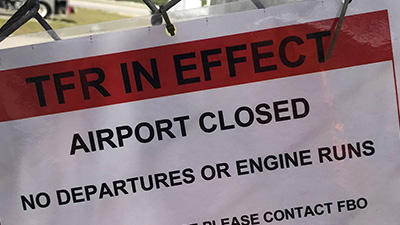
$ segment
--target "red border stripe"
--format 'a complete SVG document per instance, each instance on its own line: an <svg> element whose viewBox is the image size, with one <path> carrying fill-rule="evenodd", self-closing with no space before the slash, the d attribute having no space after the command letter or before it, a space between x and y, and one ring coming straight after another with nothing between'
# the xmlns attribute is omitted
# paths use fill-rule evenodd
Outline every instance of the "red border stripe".
<svg viewBox="0 0 400 225"><path fill-rule="evenodd" d="M391 60L393 59L387 10L345 17L344 24L336 44L332 57L328 62L320 63L318 59L317 44L315 39L307 38L307 34L325 31L333 31L334 25L337 19L333 19L252 32L158 47L118 53L48 64L9 70L0 72L0 121L6 121L91 108L140 100L204 90L288 77L317 72ZM112 96L104 97L93 87L89 88L91 97L88 101L83 98L82 89L78 71L89 68L101 68L105 74L105 81L101 84ZM137 60L146 70L151 72L150 59L156 59L161 88L155 89L143 78L143 91L139 92L135 90L132 62ZM195 58L182 60L183 65L195 64L197 69L184 72L184 78L194 78L199 77L199 82L182 85L178 85L176 72L174 64L174 55L192 52L195 54ZM273 57L260 59L260 66L276 65L277 70L256 73L254 67L251 43L267 41L272 45L257 48L260 53L273 53ZM283 40L291 36L295 36L301 39L304 43L289 42L285 52L289 61L296 61L301 55L305 55L305 61L298 67L288 67L280 59L279 47ZM59 105L53 78L53 74L67 72L72 71L74 76L61 79L62 85L73 84L76 89L64 91L65 103ZM209 61L221 61L221 66L211 68L211 80L205 81L201 56L201 51L221 48L221 53L209 56ZM234 57L245 57L246 61L235 65L237 75L230 78L226 51L226 47L244 45L247 49L234 52ZM47 106L40 107L34 83L26 84L26 78L49 75L50 80L43 82L44 96ZM134 91L130 93L125 92L120 63L127 63ZM327 49L331 37L323 37L323 48ZM89 75L88 79L96 79L96 75Z"/></svg>

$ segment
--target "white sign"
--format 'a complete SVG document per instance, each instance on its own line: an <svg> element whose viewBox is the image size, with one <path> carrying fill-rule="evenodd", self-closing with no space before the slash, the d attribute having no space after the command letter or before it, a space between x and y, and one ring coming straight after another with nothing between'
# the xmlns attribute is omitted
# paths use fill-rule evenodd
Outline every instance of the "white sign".
<svg viewBox="0 0 400 225"><path fill-rule="evenodd" d="M0 212L2 225L15 224L41 225L46 224L68 225L143 224L194 225L321 224L397 224L400 218L399 136L400 128L396 73L399 48L398 38L400 9L395 1L377 2L370 0L351 3L331 59L327 61L325 57L340 10L341 1L312 1L174 24L179 31L176 37L167 37L162 26L99 35L0 51L3 58L0 67L0 155Z"/></svg>

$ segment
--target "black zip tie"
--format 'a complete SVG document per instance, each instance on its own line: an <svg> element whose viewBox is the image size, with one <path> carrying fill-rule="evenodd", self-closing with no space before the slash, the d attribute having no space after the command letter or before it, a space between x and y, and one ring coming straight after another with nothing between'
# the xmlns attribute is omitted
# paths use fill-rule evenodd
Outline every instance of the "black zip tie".
<svg viewBox="0 0 400 225"><path fill-rule="evenodd" d="M166 28L168 32L169 32L171 36L174 36L175 34L175 28L173 24L171 22L168 16L167 11L166 9L165 11L164 5L160 5L160 11L163 18L166 23Z"/></svg>
<svg viewBox="0 0 400 225"><path fill-rule="evenodd" d="M253 4L259 9L264 9L265 7L260 0L252 0Z"/></svg>
<svg viewBox="0 0 400 225"><path fill-rule="evenodd" d="M153 14L157 12L158 10L155 4L150 0L143 0L143 1L150 9L152 13Z"/></svg>
<svg viewBox="0 0 400 225"><path fill-rule="evenodd" d="M54 40L61 40L60 38L51 27L43 18L43 17L39 15L38 10L40 5L39 0L27 0L21 7L17 12L13 14L9 20L0 28L0 43L9 36L29 20L34 17L48 33Z"/></svg>
<svg viewBox="0 0 400 225"><path fill-rule="evenodd" d="M156 6L152 1L148 0L143 0L143 1L148 7L151 11L152 16L151 18L151 22L152 26L161 25L163 20L162 21L162 17L158 10Z"/></svg>
<svg viewBox="0 0 400 225"><path fill-rule="evenodd" d="M331 42L327 53L326 60L329 60L333 52L337 39L343 24L344 20L348 7L352 0L345 0L340 14L339 20L335 29L333 37Z"/></svg>
<svg viewBox="0 0 400 225"><path fill-rule="evenodd" d="M174 36L176 31L174 26L171 22L167 13L167 11L181 1L182 0L171 0L164 5L160 5L160 6L157 10L157 6L150 0L143 0L144 3L148 6L151 11L152 14L151 23L153 26L162 24L163 18L166 24L166 28L168 32L171 36Z"/></svg>
<svg viewBox="0 0 400 225"><path fill-rule="evenodd" d="M61 39L53 29L42 16L38 13L37 12L34 16L35 18L40 24L48 33L53 39L57 41L57 40L61 40Z"/></svg>

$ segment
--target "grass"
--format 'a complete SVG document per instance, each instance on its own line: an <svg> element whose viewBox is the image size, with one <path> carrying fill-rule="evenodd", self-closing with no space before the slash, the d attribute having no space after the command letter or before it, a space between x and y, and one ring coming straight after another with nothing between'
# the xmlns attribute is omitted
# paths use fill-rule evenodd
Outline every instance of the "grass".
<svg viewBox="0 0 400 225"><path fill-rule="evenodd" d="M128 18L130 17L122 16L117 14L109 13L99 10L88 9L82 8L76 8L74 13L67 17L56 16L52 19L48 19L47 22L55 29L83 25L104 22L122 19ZM36 32L43 31L43 29L40 25L35 19L32 19L19 28L13 35L16 35ZM2 26L7 20L7 19L0 18L0 25Z"/></svg>
<svg viewBox="0 0 400 225"><path fill-rule="evenodd" d="M153 3L157 5L165 4L170 0L152 0ZM143 1L141 0L127 0L130 1L143 3ZM119 0L122 1L124 0Z"/></svg>

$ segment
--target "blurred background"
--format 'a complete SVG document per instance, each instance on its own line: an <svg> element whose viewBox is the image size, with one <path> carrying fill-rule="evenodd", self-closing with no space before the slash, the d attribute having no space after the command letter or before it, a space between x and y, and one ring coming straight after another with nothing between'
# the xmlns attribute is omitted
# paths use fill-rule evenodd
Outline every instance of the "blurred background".
<svg viewBox="0 0 400 225"><path fill-rule="evenodd" d="M142 0L40 0L39 14L41 14L54 29L57 29L90 24L117 20L150 15L150 11ZM16 10L22 6L26 0L0 0L0 25L1 27ZM183 10L229 2L236 1L238 0L180 0L182 1L170 10L171 11ZM13 35L25 34L43 31L43 29L36 20L32 19L15 32ZM152 0L157 5L165 4L169 0Z"/></svg>
<svg viewBox="0 0 400 225"><path fill-rule="evenodd" d="M0 49L3 49L47 42L51 42L59 38L62 40L104 33L152 26L159 24L162 20L160 14L152 16L150 10L142 0L39 0L40 6L39 13L55 31L46 32L36 19L32 18L20 28L17 22L14 27L18 25L18 29L12 29L11 35L3 33L0 39ZM181 0L180 2L168 10L168 15L172 23L199 18L203 18L217 16L232 13L290 3L307 0ZM3 26L9 19L27 0L0 0L0 26ZM152 0L157 5L165 4L170 0ZM166 34L171 35L167 31Z"/></svg>

